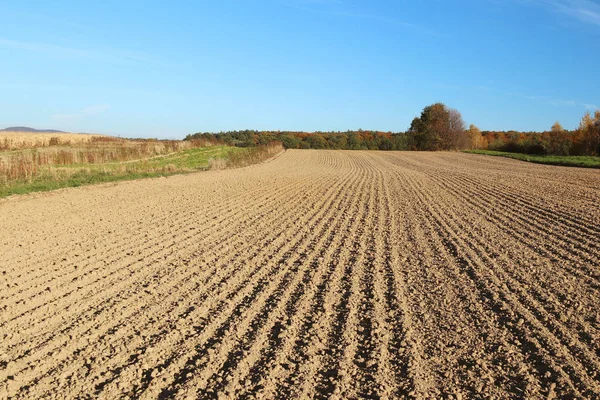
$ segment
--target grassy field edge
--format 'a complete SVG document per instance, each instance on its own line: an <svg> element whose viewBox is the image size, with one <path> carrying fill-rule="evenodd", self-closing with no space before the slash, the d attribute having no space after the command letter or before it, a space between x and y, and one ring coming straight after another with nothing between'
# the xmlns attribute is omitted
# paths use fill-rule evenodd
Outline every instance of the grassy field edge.
<svg viewBox="0 0 600 400"><path fill-rule="evenodd" d="M7 185L0 185L0 198L38 192L46 192L60 189L107 183L137 180L141 179L166 177L205 171L236 168L243 167L263 162L279 154L283 149L267 147L242 148L223 146L216 155L215 152L216 148L201 148L182 151L164 156L119 163L110 163L83 167L78 165L78 171L67 175L53 175L49 173L37 176L30 180L13 182Z"/></svg>
<svg viewBox="0 0 600 400"><path fill-rule="evenodd" d="M566 156L544 155L536 155L517 153L513 153L488 150L464 150L465 153L509 158L529 162L548 165L565 166L585 168L600 168L600 157L588 156Z"/></svg>

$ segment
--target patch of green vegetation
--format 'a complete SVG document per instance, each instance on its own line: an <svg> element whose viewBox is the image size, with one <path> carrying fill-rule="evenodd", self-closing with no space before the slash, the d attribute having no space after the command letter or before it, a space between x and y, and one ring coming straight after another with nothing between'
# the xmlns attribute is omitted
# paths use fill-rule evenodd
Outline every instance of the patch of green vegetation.
<svg viewBox="0 0 600 400"><path fill-rule="evenodd" d="M165 176L175 174L155 173L148 172L132 173L126 173L119 175L106 173L99 171L92 174L86 173L77 173L67 178L62 179L58 179L48 176L42 176L31 182L17 182L8 186L0 186L0 198L16 194L24 194L36 192L50 191L63 188L72 187L77 187L87 185L138 179Z"/></svg>
<svg viewBox="0 0 600 400"><path fill-rule="evenodd" d="M463 152L474 154L478 154L503 157L515 159L528 162L551 165L566 166L590 168L600 168L600 157L590 156L567 156L545 155L536 155L486 150L467 150Z"/></svg>
<svg viewBox="0 0 600 400"><path fill-rule="evenodd" d="M48 172L39 175L27 181L19 181L6 184L0 183L0 197L5 197L11 195L54 190L62 188L95 184L139 179L144 178L160 177L209 169L209 159L227 159L234 154L250 150L246 149L226 146L210 146L212 147L194 148L163 156L159 156L148 159L98 164L48 165Z"/></svg>
<svg viewBox="0 0 600 400"><path fill-rule="evenodd" d="M185 171L190 170L202 170L208 168L210 159L227 159L231 154L245 150L241 148L225 146L214 146L206 148L198 148L186 150L176 153L170 154L166 156L157 157L146 160L137 161L131 164L147 165L146 166L153 169L171 168L175 167L176 169Z"/></svg>

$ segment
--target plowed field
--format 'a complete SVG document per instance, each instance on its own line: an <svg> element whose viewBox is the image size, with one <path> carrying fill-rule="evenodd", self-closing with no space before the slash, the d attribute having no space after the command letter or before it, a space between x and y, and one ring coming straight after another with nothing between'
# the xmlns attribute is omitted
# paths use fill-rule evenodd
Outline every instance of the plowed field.
<svg viewBox="0 0 600 400"><path fill-rule="evenodd" d="M67 190L0 201L0 398L357 398L448 397L461 398L600 398L600 171L543 166L506 159L467 154L317 151L288 151L270 162L244 169L220 171Z"/></svg>

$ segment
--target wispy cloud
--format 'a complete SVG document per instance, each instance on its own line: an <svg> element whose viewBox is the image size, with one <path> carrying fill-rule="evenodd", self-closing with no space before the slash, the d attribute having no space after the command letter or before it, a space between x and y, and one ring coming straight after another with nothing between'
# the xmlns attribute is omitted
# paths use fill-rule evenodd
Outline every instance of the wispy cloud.
<svg viewBox="0 0 600 400"><path fill-rule="evenodd" d="M345 7L345 3L340 0L282 0L282 4L286 6L300 10L305 11L316 13L325 13L337 11Z"/></svg>
<svg viewBox="0 0 600 400"><path fill-rule="evenodd" d="M72 55L76 56L93 58L98 56L98 54L93 52L65 47L46 43L40 43L19 41L2 38L0 38L0 46L5 47L36 52L58 53Z"/></svg>
<svg viewBox="0 0 600 400"><path fill-rule="evenodd" d="M19 12L15 13L15 17L23 21L27 24L31 23L36 24L41 24L45 26L59 25L62 27L67 27L76 32L86 32L93 31L98 32L98 29L95 28L88 24L84 24L78 21L77 22L44 14L37 12Z"/></svg>
<svg viewBox="0 0 600 400"><path fill-rule="evenodd" d="M562 107L571 107L580 106L583 104L569 99L563 99L554 97L546 96L524 95L520 95L523 97L529 99L548 105Z"/></svg>
<svg viewBox="0 0 600 400"><path fill-rule="evenodd" d="M169 65L169 64L137 52L112 49L94 50L87 50L70 47L48 43L23 41L13 40L0 37L0 47L9 48L48 54L56 56L83 59L100 62L117 64L130 63L144 63L162 65Z"/></svg>
<svg viewBox="0 0 600 400"><path fill-rule="evenodd" d="M415 24L403 21L399 19L393 17L382 15L372 14L364 12L348 10L337 11L332 13L336 15L369 20L404 26L410 28L419 28L419 26Z"/></svg>
<svg viewBox="0 0 600 400"><path fill-rule="evenodd" d="M325 14L342 17L367 20L379 22L397 26L413 30L425 35L434 36L443 36L443 35L429 28L410 22L401 19L393 16L374 13L363 10L351 5L344 1L340 0L286 0L285 4L294 8L314 13Z"/></svg>
<svg viewBox="0 0 600 400"><path fill-rule="evenodd" d="M556 11L560 13L579 20L583 22L596 25L600 25L600 5L596 2L588 0L529 0L529 2L545 4L551 7Z"/></svg>
<svg viewBox="0 0 600 400"><path fill-rule="evenodd" d="M327 4L332 4L341 5L345 4L345 2L341 0L298 0L295 2L299 3L310 4L322 4L320 5Z"/></svg>
<svg viewBox="0 0 600 400"><path fill-rule="evenodd" d="M599 108L595 106L596 105L570 99L567 99L551 96L534 95L518 92L500 89L488 86L479 85L474 88L482 91L493 92L513 97L516 97L533 101L545 105L557 107L579 107L593 110Z"/></svg>
<svg viewBox="0 0 600 400"><path fill-rule="evenodd" d="M108 110L111 107L107 105L93 105L82 109L78 112L72 113L58 114L54 114L52 117L53 119L62 121L69 120L69 121L78 120L86 117L98 115Z"/></svg>

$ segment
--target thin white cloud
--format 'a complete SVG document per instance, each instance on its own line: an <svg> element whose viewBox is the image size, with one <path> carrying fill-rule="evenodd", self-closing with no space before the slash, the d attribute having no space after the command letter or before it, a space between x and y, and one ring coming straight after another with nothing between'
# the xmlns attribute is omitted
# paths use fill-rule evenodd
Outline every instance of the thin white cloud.
<svg viewBox="0 0 600 400"><path fill-rule="evenodd" d="M582 105L574 100L557 98L546 96L541 96L523 95L523 97L540 102L540 103L554 106L565 107L572 107Z"/></svg>
<svg viewBox="0 0 600 400"><path fill-rule="evenodd" d="M69 121L78 120L86 117L98 115L108 110L111 107L107 105L93 105L84 108L78 112L74 113L54 114L52 117L53 119L62 121L69 120Z"/></svg>
<svg viewBox="0 0 600 400"><path fill-rule="evenodd" d="M144 63L162 65L171 65L169 64L152 58L143 54L135 52L111 49L99 50L86 50L58 45L49 43L21 41L4 38L0 38L0 47L16 49L40 53L50 54L55 56L75 58L101 62L117 64L130 63Z"/></svg>
<svg viewBox="0 0 600 400"><path fill-rule="evenodd" d="M44 43L26 42L0 38L0 46L16 49L26 50L36 52L58 53L93 58L99 56L96 53L88 51L75 49L51 44Z"/></svg>
<svg viewBox="0 0 600 400"><path fill-rule="evenodd" d="M96 115L102 113L106 111L111 107L107 105L94 105L85 108L82 110L82 114L87 115Z"/></svg>
<svg viewBox="0 0 600 400"><path fill-rule="evenodd" d="M531 100L541 104L557 107L581 107L587 109L594 109L599 108L594 105L574 100L548 96L544 96L525 94L523 93L500 89L488 86L478 85L473 88L484 91L500 93L506 95Z"/></svg>
<svg viewBox="0 0 600 400"><path fill-rule="evenodd" d="M529 0L532 2L545 4L552 7L556 11L560 13L579 20L583 22L596 25L600 25L600 5L596 2L588 0Z"/></svg>
<svg viewBox="0 0 600 400"><path fill-rule="evenodd" d="M339 0L297 0L297 3L312 4L332 4L343 5L344 3L343 1Z"/></svg>
<svg viewBox="0 0 600 400"><path fill-rule="evenodd" d="M18 19L23 19L25 23L33 23L42 24L46 26L59 25L62 27L68 27L76 31L93 31L98 32L98 30L89 25L78 22L74 22L67 19L58 18L44 14L36 12L23 12L16 15Z"/></svg>
<svg viewBox="0 0 600 400"><path fill-rule="evenodd" d="M393 17L386 16L366 13L362 12L346 10L338 11L332 13L340 16L352 17L361 19L365 19L394 24L400 25L411 28L419 28L415 24L402 21Z"/></svg>
<svg viewBox="0 0 600 400"><path fill-rule="evenodd" d="M286 0L284 4L297 9L314 13L325 14L341 17L368 20L394 25L413 30L425 35L434 36L445 36L433 30L392 16L366 12L355 7L341 0Z"/></svg>

